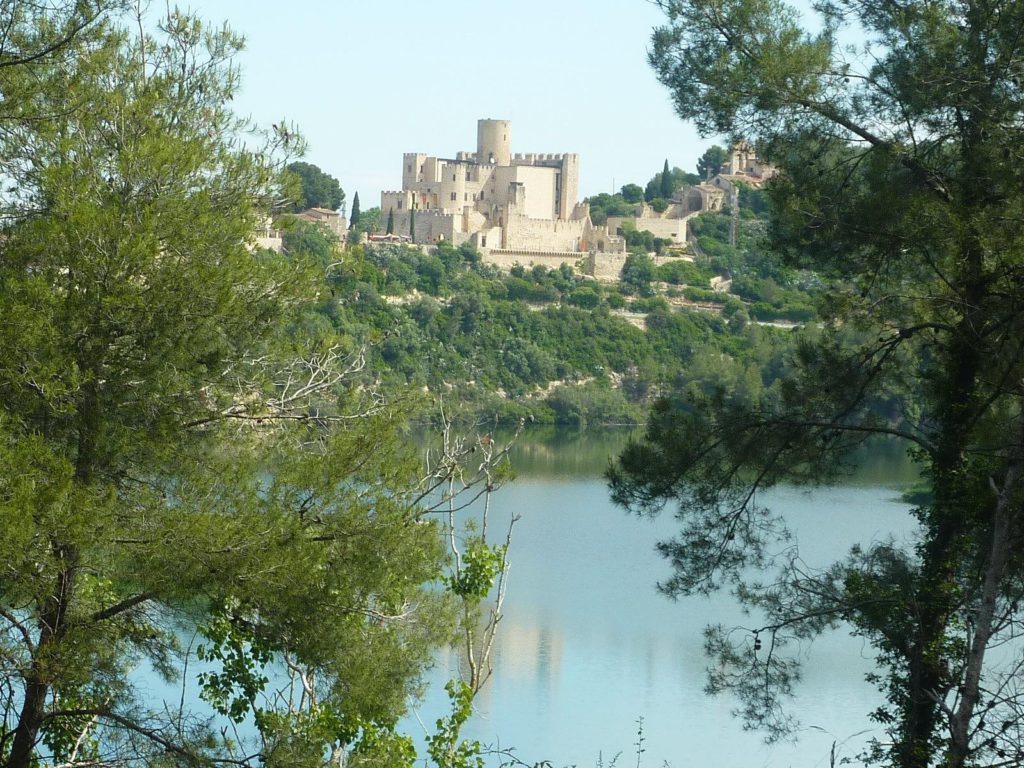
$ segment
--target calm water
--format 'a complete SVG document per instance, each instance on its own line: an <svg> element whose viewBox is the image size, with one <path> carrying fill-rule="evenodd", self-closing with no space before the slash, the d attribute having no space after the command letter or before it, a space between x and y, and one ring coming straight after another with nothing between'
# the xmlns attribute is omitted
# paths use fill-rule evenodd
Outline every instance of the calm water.
<svg viewBox="0 0 1024 768"><path fill-rule="evenodd" d="M853 757L870 734L880 735L865 714L881 702L862 677L871 666L869 651L858 639L830 635L806 651L805 677L792 710L804 724L797 742L766 746L758 734L743 732L727 697L709 698L704 693L703 626L716 622L750 626L727 597L672 602L656 593L655 584L669 572L653 550L655 542L672 534L672 519L638 520L611 505L601 473L625 439L620 433L572 435L534 432L521 441L515 461L519 478L495 497L498 515L521 514L513 542L512 571L493 677L477 701L478 714L465 733L490 745L511 746L526 763L549 759L555 766L592 766L621 752L617 765L636 766L637 719L643 717L643 766L828 766L830 747L837 741L837 757ZM913 482L913 469L883 452L876 452L847 484L816 490L782 489L764 497L794 528L803 558L810 565L826 565L854 544L891 536L910 540L913 525L896 489ZM455 675L459 659L453 654L440 658L419 716L429 724L444 711L443 680Z"/></svg>

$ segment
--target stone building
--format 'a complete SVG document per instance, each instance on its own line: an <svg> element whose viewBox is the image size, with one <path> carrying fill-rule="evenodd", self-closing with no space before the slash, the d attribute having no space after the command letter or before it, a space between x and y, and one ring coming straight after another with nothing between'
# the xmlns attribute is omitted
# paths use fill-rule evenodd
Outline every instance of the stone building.
<svg viewBox="0 0 1024 768"><path fill-rule="evenodd" d="M251 241L248 247L251 249L269 249L277 252L281 252L283 248L283 233L275 227L272 218L268 216L264 218L252 235Z"/></svg>
<svg viewBox="0 0 1024 768"><path fill-rule="evenodd" d="M745 141L740 141L733 145L728 161L713 178L694 186L685 186L676 191L666 210L659 213L648 204L643 205L638 215L633 217L609 217L607 225L609 230L615 232L629 221L638 231L650 231L652 235L682 244L688 237L688 222L698 214L709 211L720 211L727 203L731 204L738 190L736 181L757 188L777 173L775 167L758 158L754 146Z"/></svg>
<svg viewBox="0 0 1024 768"><path fill-rule="evenodd" d="M726 192L711 183L704 182L698 185L681 187L674 195L667 208L661 212L655 211L651 204L643 204L638 215L629 217L608 217L607 227L611 231L616 231L628 222L641 232L648 231L654 236L681 244L686 241L688 223L694 216L707 211L717 211L722 209L726 198Z"/></svg>
<svg viewBox="0 0 1024 768"><path fill-rule="evenodd" d="M478 121L476 152L458 152L454 158L438 158L415 152L403 155L402 190L381 192L381 216L394 215L394 233L411 235L417 243L435 243L445 239L457 245L469 241L487 255L564 257L589 252L625 252L624 240L609 234L607 228L595 228L589 218L589 206L577 202L579 182L579 156L575 154L513 154L511 150L511 121L484 119Z"/></svg>
<svg viewBox="0 0 1024 768"><path fill-rule="evenodd" d="M754 147L749 142L739 141L732 146L729 162L725 165L719 175L728 179L733 178L741 180L754 186L759 186L777 173L777 169L770 164L758 158Z"/></svg>
<svg viewBox="0 0 1024 768"><path fill-rule="evenodd" d="M338 212L330 209L320 208L311 208L294 215L296 219L316 224L341 240L345 238L348 228L348 220Z"/></svg>

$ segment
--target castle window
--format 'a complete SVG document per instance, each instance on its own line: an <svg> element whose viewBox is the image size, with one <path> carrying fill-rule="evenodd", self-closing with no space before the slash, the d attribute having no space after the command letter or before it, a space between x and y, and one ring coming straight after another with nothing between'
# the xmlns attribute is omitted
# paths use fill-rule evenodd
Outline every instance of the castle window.
<svg viewBox="0 0 1024 768"><path fill-rule="evenodd" d="M487 241L486 236L482 236L481 239L481 247L486 247L487 243Z"/></svg>
<svg viewBox="0 0 1024 768"><path fill-rule="evenodd" d="M455 182L456 180L456 174L453 174L452 177L452 181Z"/></svg>
<svg viewBox="0 0 1024 768"><path fill-rule="evenodd" d="M412 165L410 164L408 165L407 166L407 172L410 173L412 172Z"/></svg>
<svg viewBox="0 0 1024 768"><path fill-rule="evenodd" d="M457 194L454 192L452 192L451 195L451 199L452 201L456 201L457 199Z"/></svg>
<svg viewBox="0 0 1024 768"><path fill-rule="evenodd" d="M468 201L469 197L469 195L468 193L464 193L464 201Z"/></svg>
<svg viewBox="0 0 1024 768"><path fill-rule="evenodd" d="M419 172L422 173L425 171L425 164L421 164L420 167Z"/></svg>
<svg viewBox="0 0 1024 768"><path fill-rule="evenodd" d="M403 207L403 200L399 199L397 205L397 207L400 211Z"/></svg>
<svg viewBox="0 0 1024 768"><path fill-rule="evenodd" d="M468 170L466 173L466 181L470 181L471 179L471 174Z"/></svg>

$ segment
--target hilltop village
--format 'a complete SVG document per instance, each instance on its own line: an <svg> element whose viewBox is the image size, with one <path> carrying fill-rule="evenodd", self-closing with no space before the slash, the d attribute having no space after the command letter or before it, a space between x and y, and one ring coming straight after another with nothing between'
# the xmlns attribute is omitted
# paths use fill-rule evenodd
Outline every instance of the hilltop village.
<svg viewBox="0 0 1024 768"><path fill-rule="evenodd" d="M515 265L556 267L562 263L581 264L584 271L598 278L617 279L628 253L622 231L631 228L671 242L679 253L685 253L691 219L702 213L722 210L738 191L738 182L757 188L775 173L775 168L759 160L753 147L745 141L734 145L720 172L697 184L679 187L663 209L644 202L634 216L610 216L602 225L594 225L588 203L578 201L580 162L579 154L521 153L512 152L512 126L509 120L482 119L477 122L476 151L459 151L447 159L414 152L403 154L400 190L381 192L379 213L388 220L387 233L362 233L364 242L403 242L429 246L445 242L458 246L468 243L475 247L486 261L507 270ZM318 224L343 240L349 221L340 213L320 207L300 212L296 218ZM280 248L280 235L268 222L266 231L258 234L259 246Z"/></svg>

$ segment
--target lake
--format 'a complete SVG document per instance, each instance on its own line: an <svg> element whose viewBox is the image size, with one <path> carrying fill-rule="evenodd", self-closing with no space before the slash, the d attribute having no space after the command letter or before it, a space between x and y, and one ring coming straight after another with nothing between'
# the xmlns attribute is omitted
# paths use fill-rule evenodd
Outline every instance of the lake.
<svg viewBox="0 0 1024 768"><path fill-rule="evenodd" d="M522 436L513 458L518 477L493 498L496 516L521 515L512 543L510 579L491 680L476 701L477 714L463 734L493 746L514 747L518 758L530 764L546 759L556 766L606 766L619 753L618 766L637 766L638 721L643 718L642 766L828 766L833 742L837 758L854 757L870 736L883 736L866 715L882 701L862 677L872 667L869 648L850 636L831 634L804 651L805 675L791 710L803 722L796 741L766 746L760 734L743 731L728 697L710 698L704 694L703 627L710 623L751 626L727 596L673 602L657 593L655 583L668 576L668 565L655 554L654 543L674 532L670 515L652 521L630 517L610 503L601 473L624 442L625 433L598 431L572 434L539 431ZM788 520L806 563L821 567L842 556L852 543L883 539L912 540L914 524L898 491L915 480L913 467L883 448L866 456L857 472L844 484L811 490L783 488L764 495L761 500ZM447 710L443 681L457 674L458 656L443 654L430 676L431 686L417 713L428 725ZM406 727L423 731L414 717Z"/></svg>

